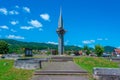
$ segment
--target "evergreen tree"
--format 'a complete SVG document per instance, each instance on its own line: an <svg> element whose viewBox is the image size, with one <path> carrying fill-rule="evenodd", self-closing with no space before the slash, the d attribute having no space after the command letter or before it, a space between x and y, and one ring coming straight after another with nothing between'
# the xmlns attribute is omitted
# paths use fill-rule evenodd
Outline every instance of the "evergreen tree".
<svg viewBox="0 0 120 80"><path fill-rule="evenodd" d="M7 54L8 50L9 50L8 45L8 43L4 41L0 41L0 54Z"/></svg>

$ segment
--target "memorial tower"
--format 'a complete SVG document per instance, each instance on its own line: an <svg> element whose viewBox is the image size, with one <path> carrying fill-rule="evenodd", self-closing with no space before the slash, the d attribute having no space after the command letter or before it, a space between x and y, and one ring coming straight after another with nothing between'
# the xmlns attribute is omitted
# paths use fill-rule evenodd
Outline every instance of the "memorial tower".
<svg viewBox="0 0 120 80"><path fill-rule="evenodd" d="M63 55L64 51L64 35L66 31L64 29L63 24L62 11L60 8L60 14L59 18L57 31L58 37L58 53L59 55Z"/></svg>

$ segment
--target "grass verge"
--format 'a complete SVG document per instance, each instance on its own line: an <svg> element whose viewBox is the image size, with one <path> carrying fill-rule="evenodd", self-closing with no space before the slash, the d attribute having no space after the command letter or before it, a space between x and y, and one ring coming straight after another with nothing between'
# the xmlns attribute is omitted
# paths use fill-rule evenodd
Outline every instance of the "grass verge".
<svg viewBox="0 0 120 80"><path fill-rule="evenodd" d="M119 66L119 64L115 62L110 61L106 59L97 57L77 57L79 58L74 58L74 62L80 66L82 68L88 71L89 80L94 80L92 75L93 71L93 68L96 67L109 68L118 68Z"/></svg>
<svg viewBox="0 0 120 80"><path fill-rule="evenodd" d="M118 68L119 66L117 65L119 64L108 60L104 58L98 57L80 57L78 58L74 58L74 62L76 63L82 68L86 70L91 73L92 73L94 67L98 67L111 68Z"/></svg>
<svg viewBox="0 0 120 80"><path fill-rule="evenodd" d="M14 60L7 60L1 59L0 62L0 80L30 80L30 78L31 78L33 74L33 70L29 70L19 69L14 68Z"/></svg>

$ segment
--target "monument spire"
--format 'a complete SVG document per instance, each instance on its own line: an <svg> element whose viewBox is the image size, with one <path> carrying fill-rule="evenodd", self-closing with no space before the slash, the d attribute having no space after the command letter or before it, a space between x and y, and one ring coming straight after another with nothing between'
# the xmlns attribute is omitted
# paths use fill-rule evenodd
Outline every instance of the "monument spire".
<svg viewBox="0 0 120 80"><path fill-rule="evenodd" d="M58 44L59 42L58 47L58 51L59 55L63 55L64 51L64 37L65 31L63 27L63 22L62 13L62 9L60 7L60 14L58 24L57 35L58 33Z"/></svg>
<svg viewBox="0 0 120 80"><path fill-rule="evenodd" d="M62 8L60 8L60 13L58 25L58 28L63 28L63 23L62 12Z"/></svg>

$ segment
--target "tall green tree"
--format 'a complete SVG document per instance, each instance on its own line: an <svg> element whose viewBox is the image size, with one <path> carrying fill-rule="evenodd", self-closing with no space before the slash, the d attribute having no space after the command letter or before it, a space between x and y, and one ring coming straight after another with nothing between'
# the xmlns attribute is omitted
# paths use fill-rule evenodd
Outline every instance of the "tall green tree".
<svg viewBox="0 0 120 80"><path fill-rule="evenodd" d="M86 44L83 48L83 51L87 54L85 55L89 55L90 54L90 50L88 46Z"/></svg>
<svg viewBox="0 0 120 80"><path fill-rule="evenodd" d="M104 51L104 47L103 47L100 45L95 45L95 53L98 57L102 56L102 55Z"/></svg>
<svg viewBox="0 0 120 80"><path fill-rule="evenodd" d="M8 47L8 43L4 41L1 40L0 43L0 54L6 54L8 52L9 48Z"/></svg>

